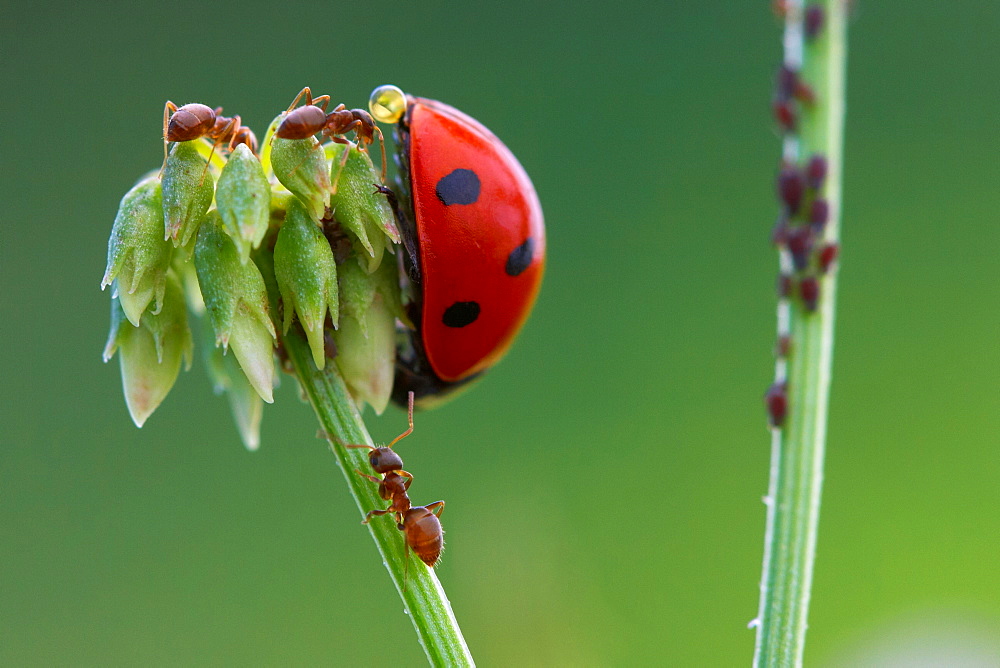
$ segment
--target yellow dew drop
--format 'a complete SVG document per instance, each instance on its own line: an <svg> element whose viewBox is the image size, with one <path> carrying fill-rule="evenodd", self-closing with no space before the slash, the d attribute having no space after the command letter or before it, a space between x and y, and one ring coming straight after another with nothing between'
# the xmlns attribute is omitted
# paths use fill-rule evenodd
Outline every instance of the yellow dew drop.
<svg viewBox="0 0 1000 668"><path fill-rule="evenodd" d="M397 123L406 110L406 97L401 89L393 85L383 85L375 89L372 93L369 100L369 108L372 115L377 121L384 123Z"/></svg>

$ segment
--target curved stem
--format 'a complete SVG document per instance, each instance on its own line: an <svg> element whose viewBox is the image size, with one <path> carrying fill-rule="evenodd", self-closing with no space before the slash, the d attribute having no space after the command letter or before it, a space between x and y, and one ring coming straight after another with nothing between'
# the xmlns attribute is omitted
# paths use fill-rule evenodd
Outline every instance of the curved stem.
<svg viewBox="0 0 1000 668"><path fill-rule="evenodd" d="M437 666L475 666L448 599L434 571L409 553L402 534L397 528L391 515L375 518L367 525L374 539L391 578L404 604L404 611L411 617L419 639L431 664ZM331 436L331 449L343 472L363 518L368 510L384 507L386 502L379 497L376 485L357 474L354 469L365 471L368 466L368 451L363 449L346 449L343 444L373 444L360 415L332 361L321 371L316 368L308 344L299 328L295 327L282 338L287 355L324 431Z"/></svg>
<svg viewBox="0 0 1000 668"><path fill-rule="evenodd" d="M820 508L835 312L836 270L819 277L819 298L814 312L807 309L801 300L782 300L779 306L779 335L789 334L792 345L787 361L779 359L775 382L786 383L788 411L782 427L773 428L771 473L767 502L767 519L759 612L753 624L758 628L753 666L802 666ZM800 78L816 92L815 106L803 112L798 134L785 137L784 160L796 164L817 153L826 157L828 168L823 194L829 205L829 219L820 241L827 244L839 243L844 102L846 58L846 26L847 0L826 0L818 4L824 10L825 24L817 38L805 43L803 31L803 9L801 0L788 0L784 43L786 66L802 73ZM792 262L783 249L782 266L787 268Z"/></svg>

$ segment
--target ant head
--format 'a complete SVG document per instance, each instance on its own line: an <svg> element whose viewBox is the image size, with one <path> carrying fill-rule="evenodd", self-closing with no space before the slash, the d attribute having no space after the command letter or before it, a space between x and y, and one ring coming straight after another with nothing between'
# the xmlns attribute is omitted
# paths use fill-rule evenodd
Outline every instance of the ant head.
<svg viewBox="0 0 1000 668"><path fill-rule="evenodd" d="M378 447L371 450L369 457L370 464L375 471L383 474L390 471L401 470L403 467L403 463L400 457L389 447Z"/></svg>

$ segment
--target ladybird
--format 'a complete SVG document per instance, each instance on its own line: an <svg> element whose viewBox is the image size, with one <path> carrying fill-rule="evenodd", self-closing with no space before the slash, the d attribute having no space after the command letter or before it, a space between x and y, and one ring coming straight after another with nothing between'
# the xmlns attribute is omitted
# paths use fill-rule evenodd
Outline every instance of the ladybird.
<svg viewBox="0 0 1000 668"><path fill-rule="evenodd" d="M407 95L394 86L381 86L371 94L370 108L376 120L395 124L396 158L399 168L399 197L388 193L399 222L405 252L401 254L405 283L409 284L408 314L416 329L408 330L397 361L393 400L404 406L411 390L425 407L470 384L503 357L531 312L541 284L545 261L545 235L541 206L530 178L512 152L488 129L465 113L439 101Z"/></svg>

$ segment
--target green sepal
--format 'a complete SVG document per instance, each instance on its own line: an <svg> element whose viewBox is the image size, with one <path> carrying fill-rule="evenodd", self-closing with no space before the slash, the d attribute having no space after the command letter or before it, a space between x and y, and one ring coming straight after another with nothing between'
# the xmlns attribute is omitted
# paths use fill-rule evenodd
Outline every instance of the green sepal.
<svg viewBox="0 0 1000 668"><path fill-rule="evenodd" d="M216 204L226 230L237 245L242 263L247 263L251 249L259 247L269 228L271 189L260 162L246 144L239 144L230 155L216 186Z"/></svg>
<svg viewBox="0 0 1000 668"><path fill-rule="evenodd" d="M201 225L194 251L195 265L202 295L216 335L216 344L226 348L231 347L250 383L266 402L273 403L274 368L273 349L276 333L271 319L267 291L261 273L253 262L242 264L235 244L223 229L221 217L214 209L205 218Z"/></svg>
<svg viewBox="0 0 1000 668"><path fill-rule="evenodd" d="M324 218L329 203L331 190L328 165L325 153L317 140L312 137L305 139L285 139L274 136L271 143L270 159L272 168L277 179L304 204L312 217L317 222Z"/></svg>
<svg viewBox="0 0 1000 668"><path fill-rule="evenodd" d="M155 299L155 305L151 312L155 314L160 312L163 303L167 271L170 266L172 247L164 238L164 221L160 181L153 175L138 183L122 198L108 245L108 258L106 270L101 283L102 290L114 281L113 297L118 297L127 318L135 326L139 326L142 314Z"/></svg>
<svg viewBox="0 0 1000 668"><path fill-rule="evenodd" d="M264 403L260 396L250 383L233 355L224 354L223 349L214 345L214 335L211 327L204 322L200 328L204 333L204 360L216 394L225 393L239 433L244 446L251 451L256 451L260 445L260 425L262 420Z"/></svg>
<svg viewBox="0 0 1000 668"><path fill-rule="evenodd" d="M377 190L380 178L367 152L361 151L353 144L333 144L330 148L332 155L331 180L335 185L335 191L329 200L336 219L355 241L356 251L360 261L364 263L369 273L374 272L379 267L388 242L399 244L400 238L394 215L385 195Z"/></svg>
<svg viewBox="0 0 1000 668"><path fill-rule="evenodd" d="M175 143L169 154L162 174L163 208L165 223L165 238L170 240L176 248L189 248L189 243L194 239L203 216L211 204L214 196L214 180L210 171L206 170L207 161L194 145L198 140Z"/></svg>
<svg viewBox="0 0 1000 668"><path fill-rule="evenodd" d="M394 376L396 345L396 321L402 314L399 298L398 278L394 263L385 263L373 274L369 274L358 263L348 262L341 265L339 274L341 309L340 328L332 334L337 347L336 364L358 405L365 402L371 405L378 414L382 413L390 398Z"/></svg>
<svg viewBox="0 0 1000 668"><path fill-rule="evenodd" d="M323 370L325 363L324 328L327 311L336 327L339 315L336 263L329 242L300 203L295 200L289 204L284 222L278 234L274 249L274 270L284 307L283 332L287 332L295 313L305 331L317 368Z"/></svg>
<svg viewBox="0 0 1000 668"><path fill-rule="evenodd" d="M148 313L137 328L128 321L118 299L112 299L110 334L103 353L104 362L108 362L117 350L119 354L124 393L130 415L137 426L141 427L170 391L179 373L182 360L189 369L193 354L193 343L180 281L173 272L168 272L162 307L157 314Z"/></svg>

